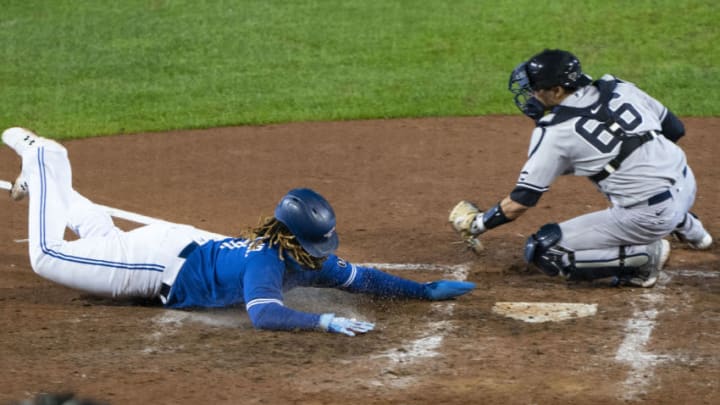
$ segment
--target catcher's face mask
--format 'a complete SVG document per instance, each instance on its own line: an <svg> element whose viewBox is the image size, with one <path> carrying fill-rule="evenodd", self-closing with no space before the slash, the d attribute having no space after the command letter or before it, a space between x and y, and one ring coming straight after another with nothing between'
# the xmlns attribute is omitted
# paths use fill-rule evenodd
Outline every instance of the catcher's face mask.
<svg viewBox="0 0 720 405"><path fill-rule="evenodd" d="M519 109L527 116L536 121L543 117L545 112L545 107L538 99L533 96L533 92L527 72L527 62L523 62L514 69L510 76L508 87L509 91L514 95L514 102Z"/></svg>

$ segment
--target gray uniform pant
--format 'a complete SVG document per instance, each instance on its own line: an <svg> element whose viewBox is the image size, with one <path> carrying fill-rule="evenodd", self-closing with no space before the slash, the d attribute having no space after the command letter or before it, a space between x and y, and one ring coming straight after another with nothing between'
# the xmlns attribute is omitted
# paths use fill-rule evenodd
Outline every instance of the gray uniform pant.
<svg viewBox="0 0 720 405"><path fill-rule="evenodd" d="M646 253L648 245L678 230L689 240L700 240L705 232L701 222L688 213L694 202L697 189L694 175L689 166L682 177L669 189L648 200L629 207L614 206L604 210L590 213L569 220L559 224L562 231L562 238L559 244L562 248L575 252L575 262L612 262L620 257L618 246L625 246L625 255L630 256ZM683 224L682 228L677 228L679 224Z"/></svg>

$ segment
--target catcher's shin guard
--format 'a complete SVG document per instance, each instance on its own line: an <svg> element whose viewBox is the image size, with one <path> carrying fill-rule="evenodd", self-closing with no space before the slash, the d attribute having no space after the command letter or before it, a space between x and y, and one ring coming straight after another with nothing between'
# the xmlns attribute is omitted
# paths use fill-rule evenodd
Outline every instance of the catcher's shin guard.
<svg viewBox="0 0 720 405"><path fill-rule="evenodd" d="M647 252L628 255L626 246L618 246L618 256L601 260L575 261L569 280L588 281L612 277L611 285L632 285L642 287L652 287L657 280L659 272L669 255L669 242L662 240L649 244Z"/></svg>

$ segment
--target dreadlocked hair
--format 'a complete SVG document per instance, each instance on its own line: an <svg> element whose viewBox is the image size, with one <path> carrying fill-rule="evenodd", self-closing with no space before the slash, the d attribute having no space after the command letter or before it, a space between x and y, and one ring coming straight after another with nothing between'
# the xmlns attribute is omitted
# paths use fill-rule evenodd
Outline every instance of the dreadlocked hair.
<svg viewBox="0 0 720 405"><path fill-rule="evenodd" d="M303 266L316 270L320 269L324 258L316 258L310 255L301 245L297 239L285 225L274 217L267 217L261 220L259 225L244 232L242 236L251 241L247 249L253 249L258 247L262 244L266 244L270 247L277 246L279 259L284 261L284 252L288 254L296 261Z"/></svg>

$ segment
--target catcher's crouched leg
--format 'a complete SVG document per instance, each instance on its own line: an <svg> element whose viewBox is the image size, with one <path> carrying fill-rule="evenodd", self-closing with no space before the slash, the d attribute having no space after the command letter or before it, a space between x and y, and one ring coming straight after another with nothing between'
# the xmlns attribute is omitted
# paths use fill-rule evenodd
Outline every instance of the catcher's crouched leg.
<svg viewBox="0 0 720 405"><path fill-rule="evenodd" d="M533 264L548 276L555 276L560 275L569 281L590 281L612 277L619 277L632 278L640 267L649 261L648 255L634 255L627 258L624 252L624 247L619 247L619 253L618 257L605 260L595 260L577 263L576 258L576 253L565 249L557 245L562 238L562 231L558 224L551 223L545 225L527 239L525 250L525 261ZM613 280L613 285L619 284L618 280ZM616 265L620 261L624 262L621 266Z"/></svg>

